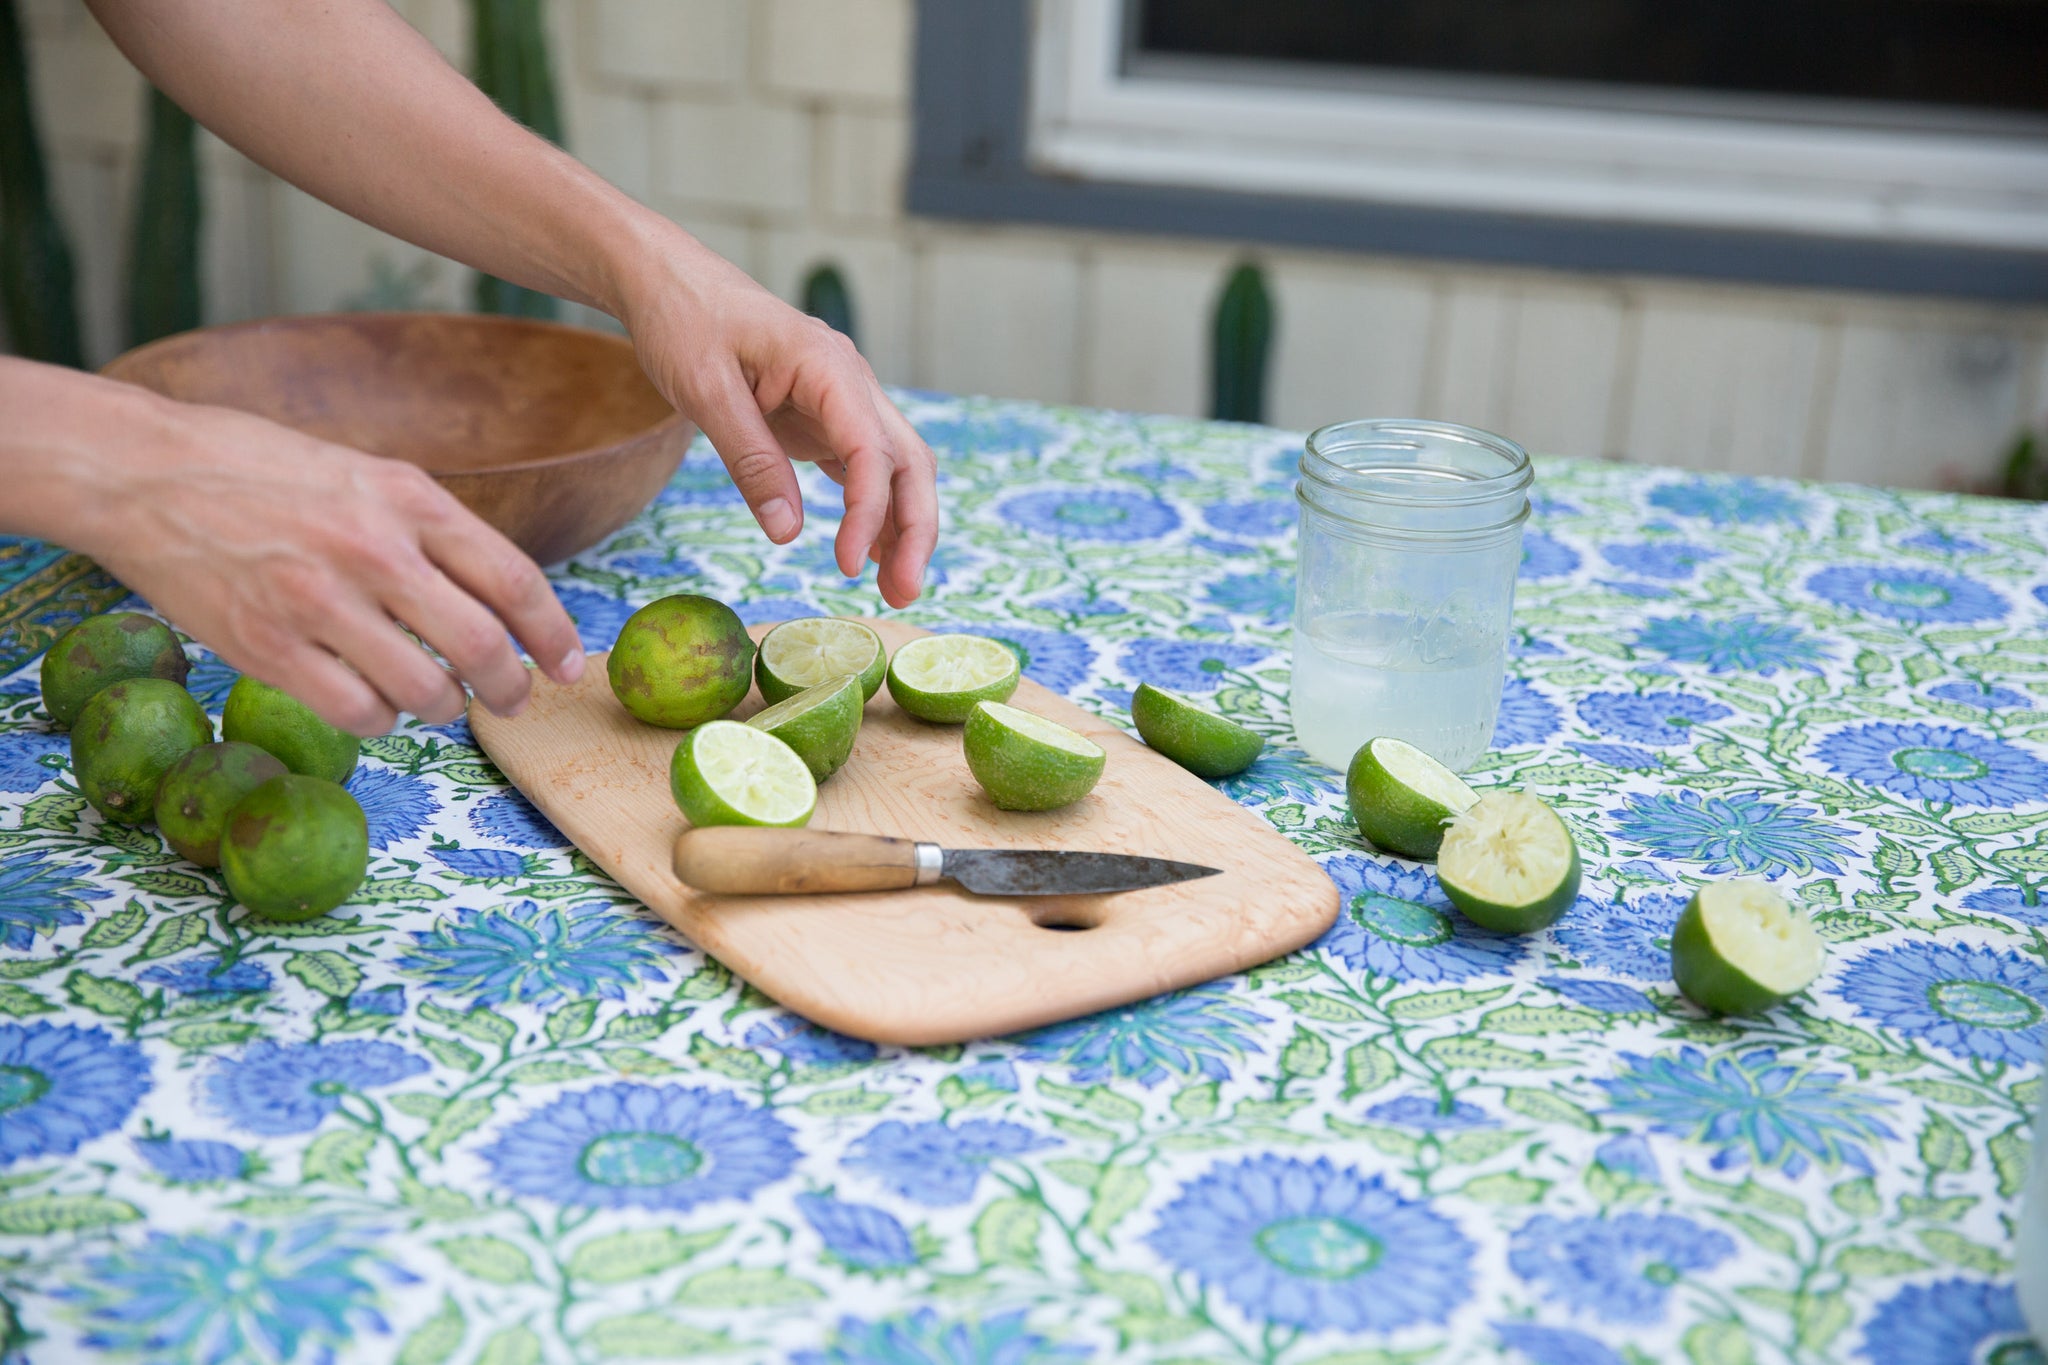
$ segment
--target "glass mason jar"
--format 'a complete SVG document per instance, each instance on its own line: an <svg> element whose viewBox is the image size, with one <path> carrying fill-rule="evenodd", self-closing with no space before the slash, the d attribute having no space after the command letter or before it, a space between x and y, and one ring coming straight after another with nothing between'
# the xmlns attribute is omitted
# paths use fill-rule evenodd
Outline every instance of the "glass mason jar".
<svg viewBox="0 0 2048 1365"><path fill-rule="evenodd" d="M1293 627L1292 713L1299 738L1311 757L1343 771L1365 740L1386 735L1408 741L1454 770L1464 769L1488 747L1497 717L1532 469L1527 453L1511 441L1466 426L1418 420L1362 420L1323 427L1309 436L1300 462L1298 578Z"/></svg>

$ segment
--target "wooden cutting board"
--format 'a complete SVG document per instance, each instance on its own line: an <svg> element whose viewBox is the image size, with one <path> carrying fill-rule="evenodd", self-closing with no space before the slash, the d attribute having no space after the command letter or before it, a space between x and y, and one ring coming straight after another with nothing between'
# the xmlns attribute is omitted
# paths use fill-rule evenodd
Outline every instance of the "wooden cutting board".
<svg viewBox="0 0 2048 1365"><path fill-rule="evenodd" d="M1071 848L1163 857L1221 867L1221 876L1105 897L981 898L946 883L901 891L769 897L715 897L682 886L671 870L672 841L687 825L669 796L668 767L680 734L643 724L624 712L608 686L604 655L593 655L579 684L565 689L537 676L531 705L516 720L498 718L473 703L468 719L479 743L504 774L590 858L705 952L785 1007L833 1030L867 1040L913 1046L963 1041L1065 1020L1243 970L1311 943L1334 921L1340 897L1329 877L1266 822L1118 729L1027 679L1012 702L1083 732L1109 752L1105 775L1089 798L1057 812L997 811L972 778L961 751L961 727L921 723L898 710L885 687L871 700L850 762L821 787L812 828L893 835L957 847ZM891 650L924 632L899 623L870 621ZM733 718L751 716L762 704L752 693Z"/></svg>

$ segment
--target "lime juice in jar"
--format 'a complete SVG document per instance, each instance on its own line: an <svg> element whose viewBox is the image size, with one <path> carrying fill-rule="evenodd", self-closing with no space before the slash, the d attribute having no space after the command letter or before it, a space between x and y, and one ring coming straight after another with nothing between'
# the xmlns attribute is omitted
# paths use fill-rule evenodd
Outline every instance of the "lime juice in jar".
<svg viewBox="0 0 2048 1365"><path fill-rule="evenodd" d="M1342 771L1364 741L1381 735L1406 740L1455 771L1468 767L1489 745L1497 717L1531 470L1527 454L1512 442L1468 427L1415 420L1372 420L1327 426L1309 436L1299 467L1300 545L1293 642L1292 711L1298 736L1310 756Z"/></svg>

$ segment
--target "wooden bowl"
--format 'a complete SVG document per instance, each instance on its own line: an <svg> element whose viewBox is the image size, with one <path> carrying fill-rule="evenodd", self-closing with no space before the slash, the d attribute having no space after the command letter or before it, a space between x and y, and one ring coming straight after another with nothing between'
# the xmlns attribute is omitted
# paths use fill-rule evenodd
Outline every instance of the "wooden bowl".
<svg viewBox="0 0 2048 1365"><path fill-rule="evenodd" d="M196 330L149 343L109 362L102 373L177 399L243 409L328 440L418 465L541 564L555 563L597 543L644 509L675 472L695 432L644 376L629 340L596 330L516 318L446 313L366 313L286 317Z"/></svg>

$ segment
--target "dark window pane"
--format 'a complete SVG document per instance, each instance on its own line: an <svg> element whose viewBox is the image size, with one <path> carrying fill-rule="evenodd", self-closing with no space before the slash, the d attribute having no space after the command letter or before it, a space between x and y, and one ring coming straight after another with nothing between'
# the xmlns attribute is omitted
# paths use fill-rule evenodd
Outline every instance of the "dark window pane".
<svg viewBox="0 0 2048 1365"><path fill-rule="evenodd" d="M1436 72L1588 82L1623 87L1718 91L1940 105L1983 110L2048 113L2048 0L1371 0L1131 0L1139 7L1133 35L1139 53L1269 59L1340 68Z"/></svg>

